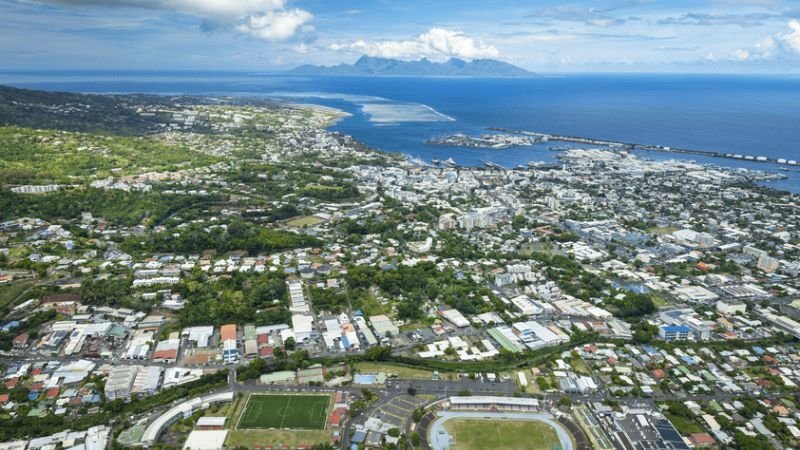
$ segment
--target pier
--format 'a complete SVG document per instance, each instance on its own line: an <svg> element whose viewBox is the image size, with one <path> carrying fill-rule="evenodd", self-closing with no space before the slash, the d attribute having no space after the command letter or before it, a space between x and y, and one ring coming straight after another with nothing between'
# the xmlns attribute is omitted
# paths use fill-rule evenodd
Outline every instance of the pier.
<svg viewBox="0 0 800 450"><path fill-rule="evenodd" d="M499 164L491 162L492 161L486 160L481 160L485 167L492 169L504 170L508 170L508 169Z"/></svg>
<svg viewBox="0 0 800 450"><path fill-rule="evenodd" d="M479 136L470 136L461 133L452 135L433 137L425 141L424 144L437 145L442 145L500 150L516 147L525 146L533 146L538 142L539 138L535 136L522 135L518 133L513 135L493 134L483 134Z"/></svg>
<svg viewBox="0 0 800 450"><path fill-rule="evenodd" d="M705 150L688 149L666 146L606 140L586 137L559 135L491 127L489 130L519 135L537 137L542 142L551 140L556 141L602 146L615 147L626 150L642 150L681 154L686 154L738 160L754 162L771 163L792 166L800 166L797 160L781 158L775 158L764 156L756 156Z"/></svg>

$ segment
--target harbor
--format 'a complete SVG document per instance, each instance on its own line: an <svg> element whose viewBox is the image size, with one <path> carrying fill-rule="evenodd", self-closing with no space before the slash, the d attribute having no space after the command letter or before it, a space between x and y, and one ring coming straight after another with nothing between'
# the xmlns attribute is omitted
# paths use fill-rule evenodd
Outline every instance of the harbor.
<svg viewBox="0 0 800 450"><path fill-rule="evenodd" d="M646 144L606 140L586 137L559 135L492 127L488 130L506 133L533 137L537 139L541 142L554 141L593 145L605 146L629 151L640 150L680 154L686 154L754 162L771 163L789 166L800 166L797 160L784 158L776 158L765 156L758 156L716 151L678 148L669 146Z"/></svg>
<svg viewBox="0 0 800 450"><path fill-rule="evenodd" d="M461 133L450 135L433 137L425 141L425 144L436 145L443 145L474 148L482 148L496 150L501 150L515 147L532 146L541 140L538 136L524 136L517 134L482 134L479 136L471 136Z"/></svg>

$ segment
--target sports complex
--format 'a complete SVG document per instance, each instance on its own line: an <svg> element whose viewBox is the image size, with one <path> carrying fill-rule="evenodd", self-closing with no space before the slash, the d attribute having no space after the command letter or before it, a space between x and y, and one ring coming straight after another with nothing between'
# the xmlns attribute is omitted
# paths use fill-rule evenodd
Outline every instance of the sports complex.
<svg viewBox="0 0 800 450"><path fill-rule="evenodd" d="M427 413L418 424L417 429L421 436L421 448L425 450L481 450L487 448L503 448L509 450L571 450L588 448L586 438L577 425L562 417L558 417L540 410L540 405L536 399L506 397L474 396L472 397L451 397L434 405L434 411Z"/></svg>
<svg viewBox="0 0 800 450"><path fill-rule="evenodd" d="M286 429L309 430L325 430L327 416L331 406L332 399L331 395L302 395L280 394L251 394L248 399L236 425L236 429Z"/></svg>

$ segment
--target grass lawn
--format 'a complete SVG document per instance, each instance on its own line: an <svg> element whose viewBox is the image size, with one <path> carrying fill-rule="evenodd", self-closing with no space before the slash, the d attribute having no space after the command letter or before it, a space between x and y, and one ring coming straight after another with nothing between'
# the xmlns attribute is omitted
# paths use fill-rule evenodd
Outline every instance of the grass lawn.
<svg viewBox="0 0 800 450"><path fill-rule="evenodd" d="M300 217L294 218L287 222L288 226L300 228L304 226L311 226L316 224L322 222L322 219L314 216L302 216Z"/></svg>
<svg viewBox="0 0 800 450"><path fill-rule="evenodd" d="M245 447L251 448L256 447L263 447L281 448L281 446L292 448L320 443L330 442L331 436L330 431L318 430L230 430L225 444L226 448Z"/></svg>
<svg viewBox="0 0 800 450"><path fill-rule="evenodd" d="M242 411L247 401L247 396L242 396L236 395L233 400L229 405L226 416L227 418L226 424L226 428L233 429L236 424L236 419L241 416Z"/></svg>
<svg viewBox="0 0 800 450"><path fill-rule="evenodd" d="M652 295L652 299L656 307L659 308L670 306L670 304L667 300L662 297L658 295Z"/></svg>
<svg viewBox="0 0 800 450"><path fill-rule="evenodd" d="M395 374L400 378L407 379L413 379L428 380L432 379L433 372L428 370L414 368L384 363L360 362L353 365L354 370L359 373L374 373L383 372L388 375Z"/></svg>
<svg viewBox="0 0 800 450"><path fill-rule="evenodd" d="M674 232L679 230L679 228L675 227L671 227L667 226L669 227L652 227L647 230L647 232L659 235L663 235L670 234Z"/></svg>
<svg viewBox="0 0 800 450"><path fill-rule="evenodd" d="M495 420L463 419L452 419L444 423L445 428L454 441L451 450L480 450L494 448L509 450L552 450L554 444L560 443L555 431L545 423L534 421Z"/></svg>
<svg viewBox="0 0 800 450"><path fill-rule="evenodd" d="M542 393L536 382L536 376L533 376L529 367L515 369L515 370L499 372L498 374L501 378L510 377L515 383L519 391L524 393L536 395ZM522 388L519 383L518 372L523 372L528 382L527 388Z"/></svg>
<svg viewBox="0 0 800 450"><path fill-rule="evenodd" d="M336 186L326 185L315 183L310 183L305 186L305 189L326 190L342 190L341 186Z"/></svg>
<svg viewBox="0 0 800 450"><path fill-rule="evenodd" d="M368 316L383 314L385 314L383 307L374 295L369 294L361 300L361 310Z"/></svg>
<svg viewBox="0 0 800 450"><path fill-rule="evenodd" d="M0 286L0 308L4 308L7 306L12 306L11 303L21 294L36 283L32 280L17 282L8 285ZM28 298L20 299L20 300L25 302Z"/></svg>
<svg viewBox="0 0 800 450"><path fill-rule="evenodd" d="M262 429L267 428L290 429L301 429L320 430L324 429L331 400L330 395L263 395L253 394L249 398L237 425L237 429Z"/></svg>
<svg viewBox="0 0 800 450"><path fill-rule="evenodd" d="M665 414L667 418L675 427L679 433L685 436L695 433L699 433L704 432L700 426L689 419L677 415Z"/></svg>
<svg viewBox="0 0 800 450"><path fill-rule="evenodd" d="M576 372L580 374L586 375L590 375L591 372L584 361L580 358L572 358L570 364L574 370Z"/></svg>
<svg viewBox="0 0 800 450"><path fill-rule="evenodd" d="M223 403L219 403L211 404L208 409L203 410L202 416L215 417L221 417L223 416L228 417L232 409L235 409L235 405L234 402L227 402Z"/></svg>

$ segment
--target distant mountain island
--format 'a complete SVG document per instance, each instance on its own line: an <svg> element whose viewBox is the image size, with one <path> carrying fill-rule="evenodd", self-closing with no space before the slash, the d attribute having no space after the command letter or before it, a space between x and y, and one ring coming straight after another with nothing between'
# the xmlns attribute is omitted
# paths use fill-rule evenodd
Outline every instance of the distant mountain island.
<svg viewBox="0 0 800 450"><path fill-rule="evenodd" d="M376 57L362 56L353 64L342 64L331 66L301 65L287 72L291 74L302 75L347 76L408 76L431 77L531 77L535 74L519 67L505 62L489 59L478 59L471 61L454 58L442 63L433 62L425 58L415 61L406 61Z"/></svg>

